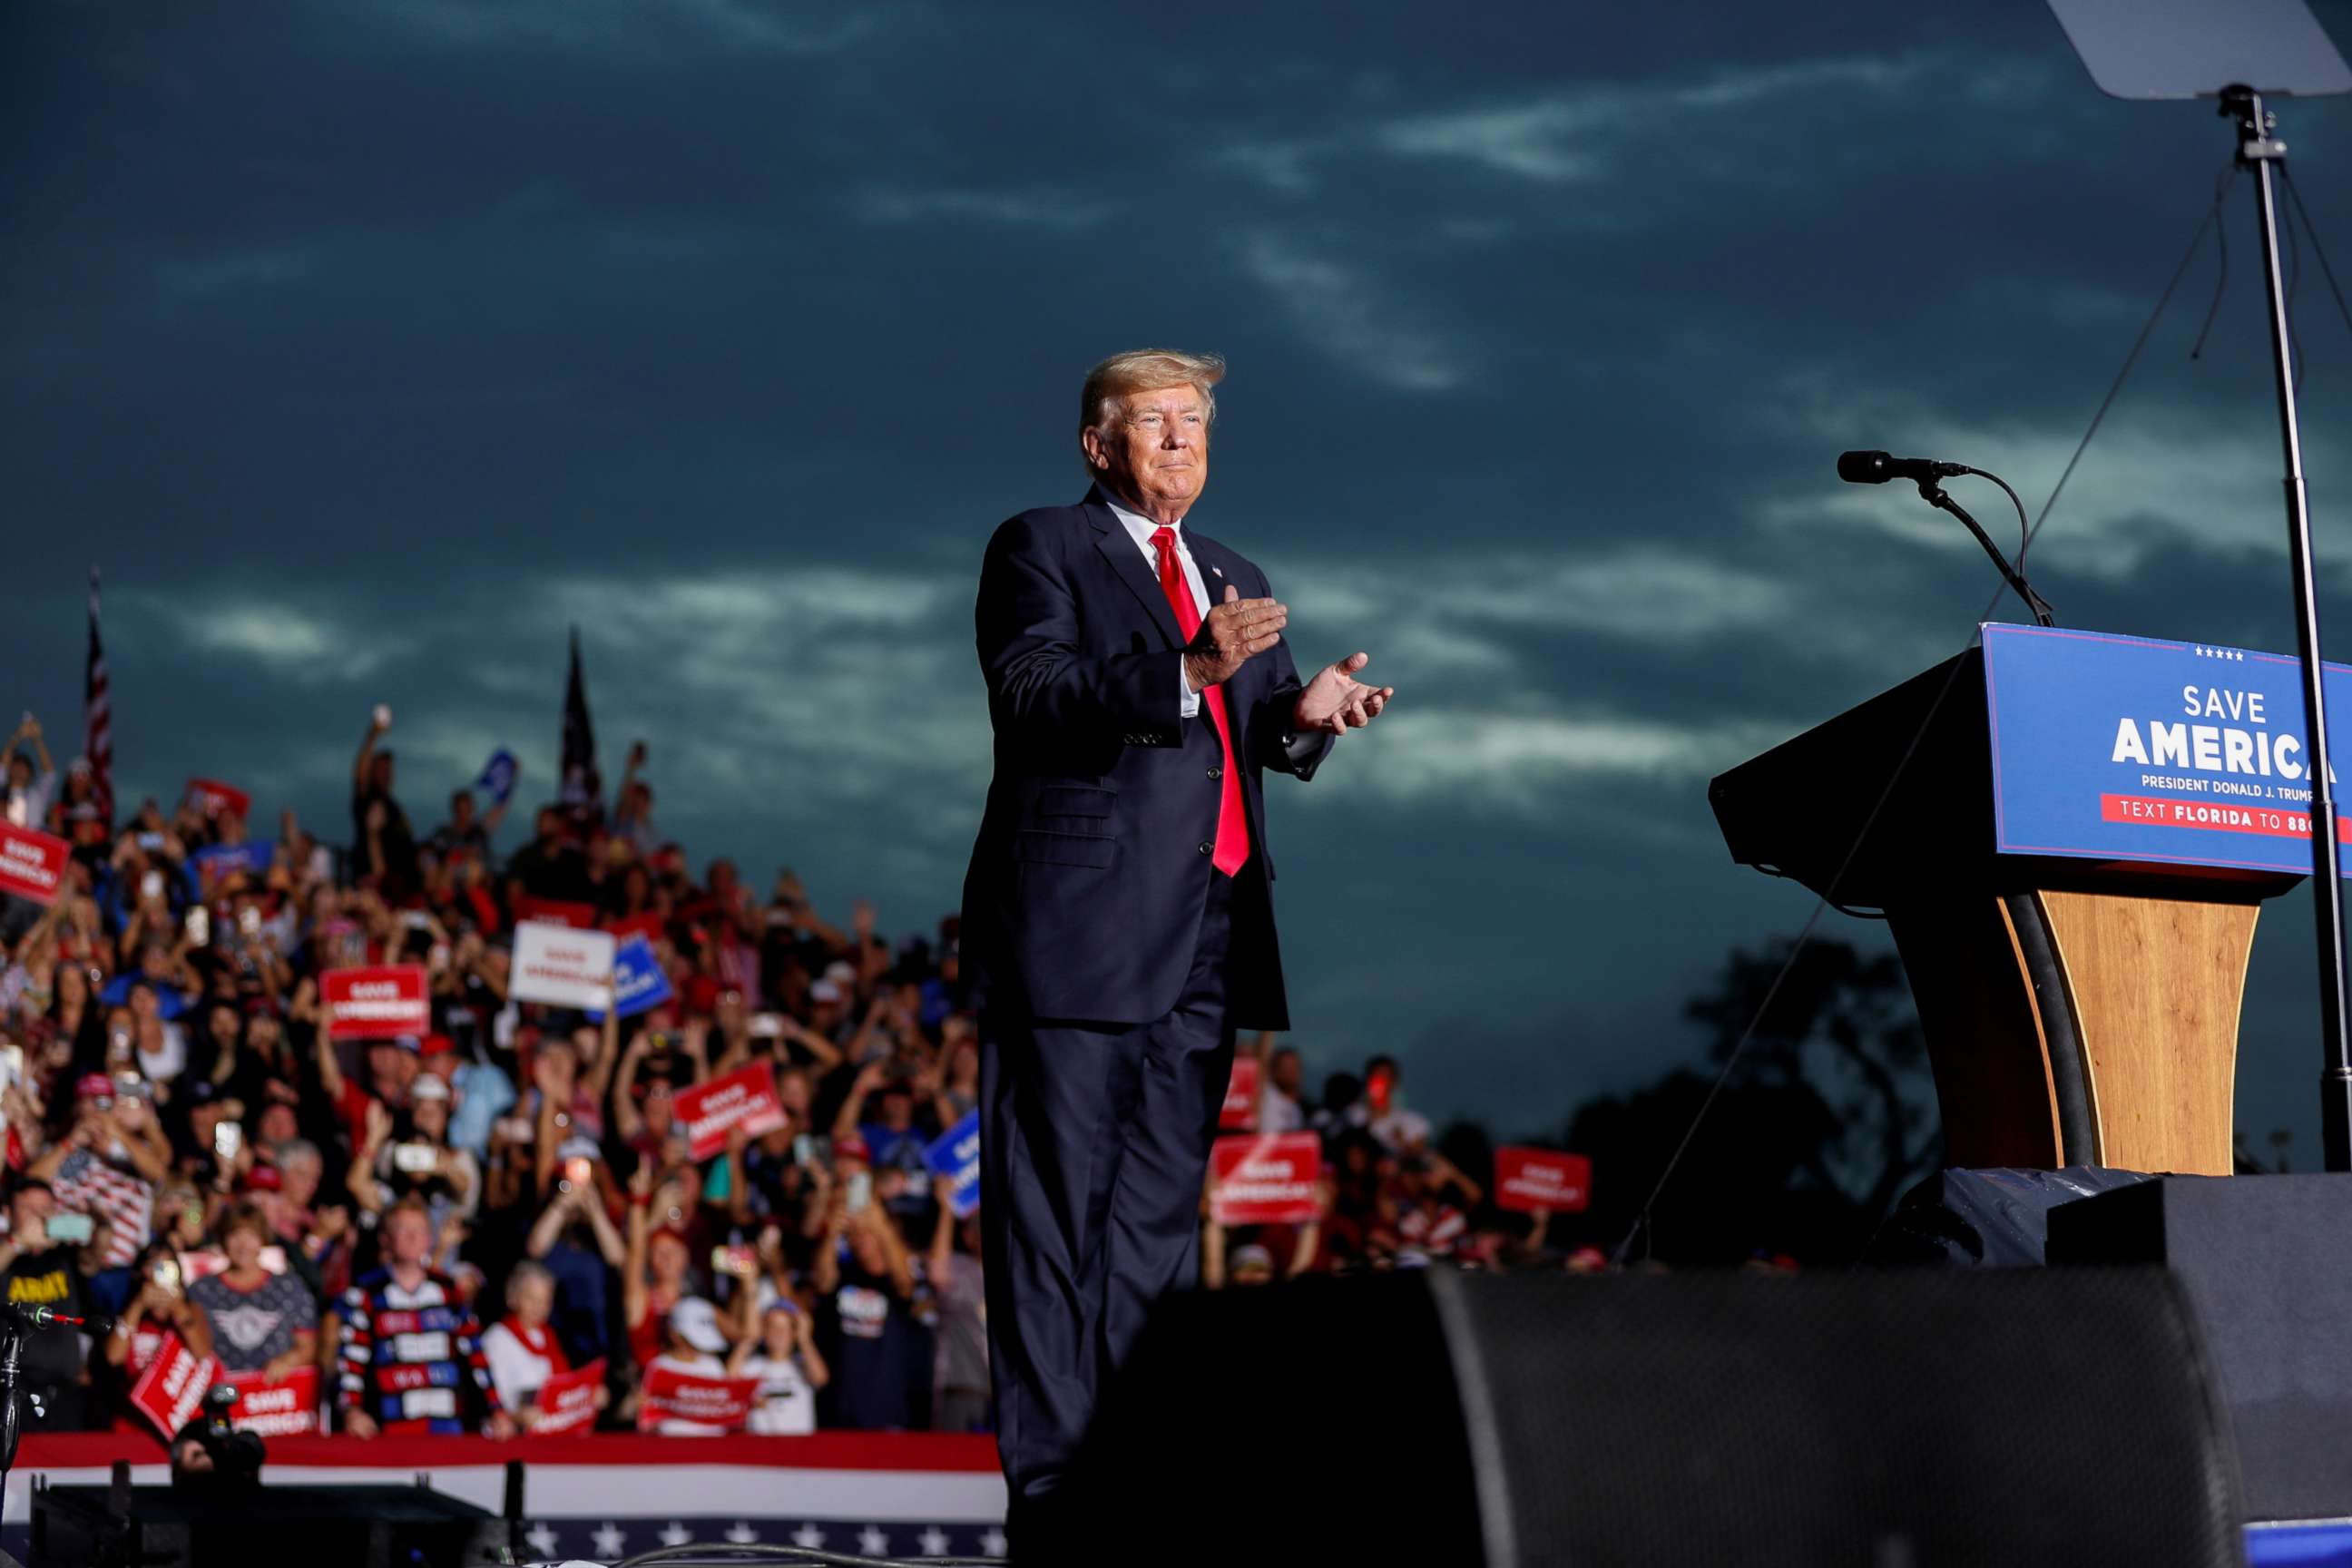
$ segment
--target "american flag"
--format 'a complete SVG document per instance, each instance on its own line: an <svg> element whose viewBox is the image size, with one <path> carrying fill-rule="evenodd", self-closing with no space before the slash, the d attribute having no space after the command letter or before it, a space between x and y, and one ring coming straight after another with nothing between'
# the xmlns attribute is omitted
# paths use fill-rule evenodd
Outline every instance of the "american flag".
<svg viewBox="0 0 2352 1568"><path fill-rule="evenodd" d="M90 568L88 612L88 642L86 664L84 756L89 766L93 792L103 819L110 826L114 815L110 766L111 761L110 710L108 676L100 631L100 573L95 565Z"/></svg>

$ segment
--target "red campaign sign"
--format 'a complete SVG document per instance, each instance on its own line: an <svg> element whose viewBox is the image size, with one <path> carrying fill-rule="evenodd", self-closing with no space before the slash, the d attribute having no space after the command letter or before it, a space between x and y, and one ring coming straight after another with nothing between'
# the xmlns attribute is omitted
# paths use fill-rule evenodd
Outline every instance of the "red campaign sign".
<svg viewBox="0 0 2352 1568"><path fill-rule="evenodd" d="M597 910L593 904L536 898L526 894L518 894L513 900L512 915L515 922L532 921L562 925L580 930L598 930Z"/></svg>
<svg viewBox="0 0 2352 1568"><path fill-rule="evenodd" d="M665 1419L681 1420L730 1430L741 1427L758 1394L759 1381L753 1378L716 1378L682 1373L670 1368L656 1366L647 1369L637 1421L639 1430L653 1430Z"/></svg>
<svg viewBox="0 0 2352 1568"><path fill-rule="evenodd" d="M221 781L194 777L186 785L184 799L205 816L226 815L246 819L249 815L251 802L248 793Z"/></svg>
<svg viewBox="0 0 2352 1568"><path fill-rule="evenodd" d="M659 915L648 913L603 922L599 928L623 939L632 935L643 935L649 943L660 941L666 933L666 924Z"/></svg>
<svg viewBox="0 0 2352 1568"><path fill-rule="evenodd" d="M535 1436L551 1436L589 1430L596 1415L595 1394L604 1383L607 1363L601 1358L573 1371L552 1374L538 1390L537 1402L540 1414L529 1430Z"/></svg>
<svg viewBox="0 0 2352 1568"><path fill-rule="evenodd" d="M690 1140L690 1158L698 1162L725 1150L730 1131L740 1123L753 1139L787 1124L776 1090L772 1064L763 1060L678 1092L674 1097L674 1119L687 1128Z"/></svg>
<svg viewBox="0 0 2352 1568"><path fill-rule="evenodd" d="M1589 1205L1591 1164L1586 1156L1525 1147L1506 1147L1496 1150L1496 1204L1498 1208L1521 1212L1582 1212Z"/></svg>
<svg viewBox="0 0 2352 1568"><path fill-rule="evenodd" d="M1320 1137L1311 1131L1276 1135L1244 1135L1220 1137L1213 1145L1211 1165L1213 1179L1213 1218L1225 1226L1303 1222L1318 1216L1318 1188L1321 1173Z"/></svg>
<svg viewBox="0 0 2352 1568"><path fill-rule="evenodd" d="M264 1379L257 1373L233 1374L219 1380L236 1390L237 1397L228 1413L229 1424L236 1429L253 1431L266 1437L318 1432L319 1369L312 1365L300 1367L275 1380Z"/></svg>
<svg viewBox="0 0 2352 1568"><path fill-rule="evenodd" d="M1236 1056L1217 1124L1223 1131L1245 1131L1255 1126L1261 1082L1261 1063L1255 1057Z"/></svg>
<svg viewBox="0 0 2352 1568"><path fill-rule="evenodd" d="M129 1392L129 1404L169 1440L199 1412L205 1394L219 1373L218 1363L212 1358L196 1356L176 1334L167 1334L154 1357Z"/></svg>
<svg viewBox="0 0 2352 1568"><path fill-rule="evenodd" d="M326 970L320 977L322 1001L327 1011L330 1038L391 1038L403 1036L421 1037L430 1033L430 1011L425 968L418 963L341 968Z"/></svg>
<svg viewBox="0 0 2352 1568"><path fill-rule="evenodd" d="M54 904L59 895L71 847L66 840L37 830L22 828L0 821L0 891L22 897L43 905Z"/></svg>

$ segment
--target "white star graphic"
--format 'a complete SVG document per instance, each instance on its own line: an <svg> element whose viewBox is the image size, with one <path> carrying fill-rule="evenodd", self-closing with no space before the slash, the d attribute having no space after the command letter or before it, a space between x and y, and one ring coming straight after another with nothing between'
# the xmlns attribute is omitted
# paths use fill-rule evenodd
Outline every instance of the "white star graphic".
<svg viewBox="0 0 2352 1568"><path fill-rule="evenodd" d="M860 1554L870 1557L878 1557L886 1555L888 1550L888 1537L878 1526L869 1525L858 1536Z"/></svg>
<svg viewBox="0 0 2352 1568"><path fill-rule="evenodd" d="M804 1549L814 1551L823 1549L826 1539L826 1533L814 1523L805 1523L797 1531L793 1533L792 1539L795 1544Z"/></svg>
<svg viewBox="0 0 2352 1568"><path fill-rule="evenodd" d="M541 1558L553 1558L558 1542L556 1534L547 1522L541 1521L525 1532L524 1539Z"/></svg>
<svg viewBox="0 0 2352 1568"><path fill-rule="evenodd" d="M931 1525L919 1534L919 1552L922 1555L935 1557L946 1556L950 1549L950 1538L945 1531L936 1525Z"/></svg>
<svg viewBox="0 0 2352 1568"><path fill-rule="evenodd" d="M725 1540L739 1545L756 1543L761 1540L758 1531L746 1521L739 1521L725 1532Z"/></svg>
<svg viewBox="0 0 2352 1568"><path fill-rule="evenodd" d="M591 1533L595 1557L608 1561L619 1560L625 1553L625 1533L617 1525L608 1521Z"/></svg>
<svg viewBox="0 0 2352 1568"><path fill-rule="evenodd" d="M1002 1557L1005 1555L1007 1547L1006 1538L1002 1529L992 1527L982 1534L982 1555L992 1557Z"/></svg>
<svg viewBox="0 0 2352 1568"><path fill-rule="evenodd" d="M665 1546L677 1547L686 1545L693 1540L693 1533L674 1519L657 1535Z"/></svg>

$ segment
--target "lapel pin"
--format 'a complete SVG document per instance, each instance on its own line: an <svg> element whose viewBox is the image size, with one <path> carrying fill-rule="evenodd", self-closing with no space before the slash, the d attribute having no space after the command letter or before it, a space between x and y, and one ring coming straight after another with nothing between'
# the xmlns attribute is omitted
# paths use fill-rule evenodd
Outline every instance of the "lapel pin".
<svg viewBox="0 0 2352 1568"><path fill-rule="evenodd" d="M1222 569L1217 567L1213 564L1211 568L1213 574L1222 579L1223 575Z"/></svg>

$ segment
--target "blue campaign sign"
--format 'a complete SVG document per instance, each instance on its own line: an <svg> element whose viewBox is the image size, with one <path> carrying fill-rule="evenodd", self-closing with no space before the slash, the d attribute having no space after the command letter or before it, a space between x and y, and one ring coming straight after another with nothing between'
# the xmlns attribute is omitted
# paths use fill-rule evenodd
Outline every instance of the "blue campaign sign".
<svg viewBox="0 0 2352 1568"><path fill-rule="evenodd" d="M613 978L615 1010L622 1018L636 1016L671 1000L675 992L648 940L640 933L624 938L614 950Z"/></svg>
<svg viewBox="0 0 2352 1568"><path fill-rule="evenodd" d="M266 876L273 858L273 845L266 842L249 842L236 845L214 845L196 851L188 858L198 872L201 884L207 888L215 879L239 871L256 879Z"/></svg>
<svg viewBox="0 0 2352 1568"><path fill-rule="evenodd" d="M2297 658L2247 650L2062 629L1987 625L1983 646L1998 849L2005 854L2078 857L2302 873L2311 871L2308 755ZM2352 727L2352 668L2331 663L2324 667L2331 749L2343 756Z"/></svg>
<svg viewBox="0 0 2352 1568"><path fill-rule="evenodd" d="M968 1113L926 1149L925 1163L934 1174L950 1178L952 1183L950 1208L958 1218L970 1215L980 1203L980 1131L977 1110Z"/></svg>
<svg viewBox="0 0 2352 1568"><path fill-rule="evenodd" d="M504 805L511 795L519 770L518 761L510 750L502 747L496 750L487 763L475 786L488 792L496 805Z"/></svg>

